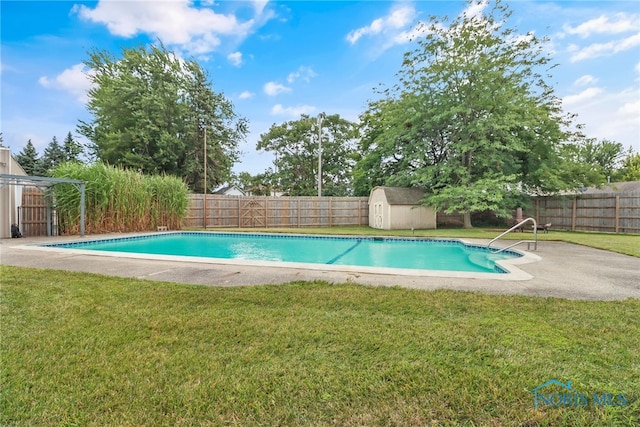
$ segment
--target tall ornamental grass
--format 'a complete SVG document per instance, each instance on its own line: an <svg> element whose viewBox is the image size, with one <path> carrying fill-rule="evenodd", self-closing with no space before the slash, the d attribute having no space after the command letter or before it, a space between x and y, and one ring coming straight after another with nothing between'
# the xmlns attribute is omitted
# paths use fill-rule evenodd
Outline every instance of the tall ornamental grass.
<svg viewBox="0 0 640 427"><path fill-rule="evenodd" d="M109 166L102 163L96 163L89 166L77 163L64 163L54 170L54 177L80 180L85 182L85 225L87 233L128 232L153 230L160 226L166 226L172 229L179 229L185 216L188 204L188 189L185 183L179 178L171 176L146 176L134 171ZM72 184L58 184L54 190L55 204L58 214L60 232L66 234L78 233L80 224L80 192Z"/></svg>

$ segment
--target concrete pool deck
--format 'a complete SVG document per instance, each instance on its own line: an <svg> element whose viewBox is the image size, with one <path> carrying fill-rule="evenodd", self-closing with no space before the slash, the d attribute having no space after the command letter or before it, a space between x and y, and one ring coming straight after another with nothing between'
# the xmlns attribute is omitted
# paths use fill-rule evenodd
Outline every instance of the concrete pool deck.
<svg viewBox="0 0 640 427"><path fill-rule="evenodd" d="M157 259L144 259L115 256L107 256L97 253L50 251L28 246L49 243L61 243L78 240L77 236L47 238L0 239L0 261L1 265L52 269L102 274L112 276L212 286L237 286L279 284L295 281L323 280L334 283L352 283L376 286L396 286L426 290L447 289L502 294L565 298L579 300L619 300L627 298L640 298L640 259L611 252L561 242L539 241L533 258L541 258L534 262L516 265L526 274L518 276L517 280L486 278L425 276L411 276L394 274L361 272L356 269L332 270L268 266L264 265L242 265L230 260L224 263L192 262L167 258ZM87 236L83 240L120 237L125 235L114 234ZM468 242L485 244L489 241L464 239Z"/></svg>

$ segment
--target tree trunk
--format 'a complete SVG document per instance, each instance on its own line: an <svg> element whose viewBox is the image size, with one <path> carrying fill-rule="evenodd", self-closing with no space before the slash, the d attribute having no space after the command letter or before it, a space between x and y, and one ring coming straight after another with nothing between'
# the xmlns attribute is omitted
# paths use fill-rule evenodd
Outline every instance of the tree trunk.
<svg viewBox="0 0 640 427"><path fill-rule="evenodd" d="M471 213L469 212L465 212L463 216L463 225L464 229L469 229L473 228L471 221Z"/></svg>

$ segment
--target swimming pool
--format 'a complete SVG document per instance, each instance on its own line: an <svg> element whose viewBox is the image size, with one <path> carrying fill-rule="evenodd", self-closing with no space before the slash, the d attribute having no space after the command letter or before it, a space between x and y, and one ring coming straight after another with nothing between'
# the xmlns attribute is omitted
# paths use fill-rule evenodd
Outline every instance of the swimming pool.
<svg viewBox="0 0 640 427"><path fill-rule="evenodd" d="M308 235L202 232L170 232L129 237L47 244L42 246L53 248L59 248L117 254L145 254L153 256L170 256L256 262L274 266L314 265L325 268L352 267L396 269L419 271L431 270L476 273L504 274L509 272L500 262L522 257L522 253L509 250L494 255L481 245L467 244L459 240L416 238L345 237Z"/></svg>

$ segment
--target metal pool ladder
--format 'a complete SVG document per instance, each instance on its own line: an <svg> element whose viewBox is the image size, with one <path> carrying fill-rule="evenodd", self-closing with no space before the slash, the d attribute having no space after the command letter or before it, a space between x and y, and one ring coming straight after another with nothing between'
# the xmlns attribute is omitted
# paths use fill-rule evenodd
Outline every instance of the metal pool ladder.
<svg viewBox="0 0 640 427"><path fill-rule="evenodd" d="M490 253L499 253L515 246L523 243L527 243L527 250L530 250L530 245L533 244L535 250L537 250L537 224L534 218L529 217L520 222L490 241L487 246ZM519 228L520 228L528 222L533 222L533 240L522 240L512 244L506 247L492 250L491 245L502 237L511 232Z"/></svg>

